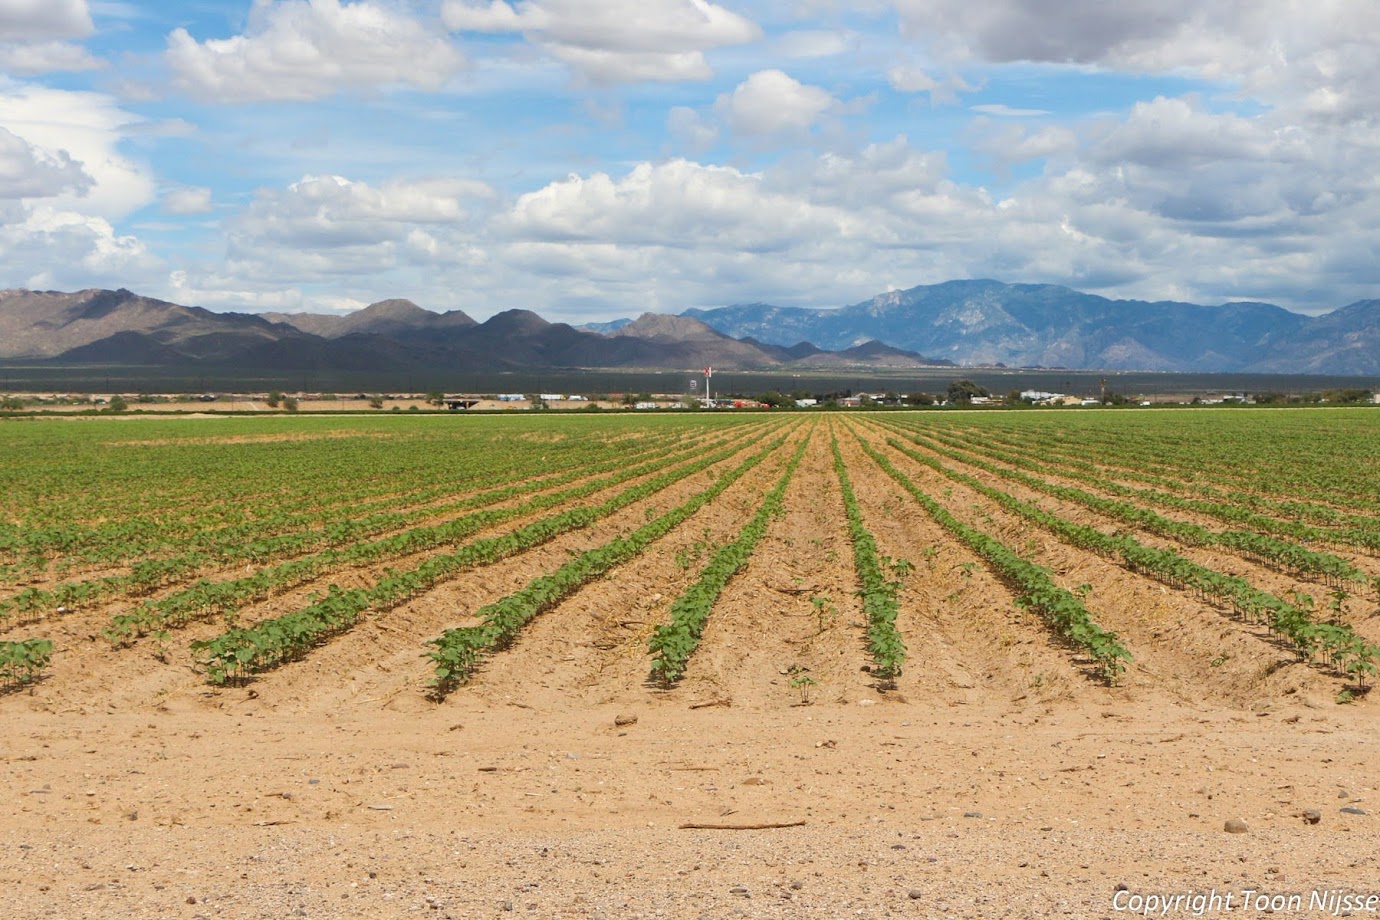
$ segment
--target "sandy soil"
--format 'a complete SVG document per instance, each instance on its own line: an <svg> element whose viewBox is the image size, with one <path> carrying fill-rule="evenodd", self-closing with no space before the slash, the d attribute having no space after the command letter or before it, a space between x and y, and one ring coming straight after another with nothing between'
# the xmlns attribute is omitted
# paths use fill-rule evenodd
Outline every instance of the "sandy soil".
<svg viewBox="0 0 1380 920"><path fill-rule="evenodd" d="M32 688L0 696L3 915L16 918L551 917L1121 917L1153 895L1217 894L1208 916L1263 916L1274 897L1273 916L1375 916L1374 911L1308 909L1313 891L1380 896L1380 782L1376 698L1337 705L1337 677L1286 664L1289 656L1250 629L1193 599L1041 536L977 496L894 454L893 460L959 517L1031 552L1069 586L1093 582L1089 604L1138 656L1122 687L1104 687L1038 620L1013 608L1009 591L885 479L839 422L821 422L767 537L721 598L686 680L671 690L649 683L645 639L717 544L736 533L785 464L784 450L626 567L588 585L549 612L442 703L428 699L422 643L445 626L565 558L645 519L642 506L590 533L461 577L244 687L213 690L191 669L184 646L158 662L145 644L120 652L91 651ZM866 518L883 553L915 563L901 595L908 664L895 689L877 689L869 673L843 510L827 444L835 426ZM792 688L789 665L808 667L813 686ZM1232 657L1217 668L1207 661L1225 647ZM1190 900L1163 915L1194 916ZM1245 821L1246 833L1226 833L1228 819Z"/></svg>

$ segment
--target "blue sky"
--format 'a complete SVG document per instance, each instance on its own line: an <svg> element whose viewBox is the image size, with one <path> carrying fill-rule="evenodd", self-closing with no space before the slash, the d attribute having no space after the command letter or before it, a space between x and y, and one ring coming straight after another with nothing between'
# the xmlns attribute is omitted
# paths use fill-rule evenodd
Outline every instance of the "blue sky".
<svg viewBox="0 0 1380 920"><path fill-rule="evenodd" d="M891 289L972 277L1061 284L1114 297L1211 303L1259 299L1314 313L1378 295L1380 224L1380 8L1366 0L1207 2L1184 0L752 0L191 0L0 0L0 287L68 290L110 286L219 310L345 311L394 296L483 318L514 306L573 322L753 301L836 307Z"/></svg>

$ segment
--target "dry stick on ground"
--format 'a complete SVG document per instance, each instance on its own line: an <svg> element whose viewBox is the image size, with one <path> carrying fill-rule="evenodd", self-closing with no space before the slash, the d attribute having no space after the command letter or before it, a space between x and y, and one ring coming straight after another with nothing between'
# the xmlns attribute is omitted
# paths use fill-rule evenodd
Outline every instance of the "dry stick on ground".
<svg viewBox="0 0 1380 920"><path fill-rule="evenodd" d="M679 825L679 829L735 830L754 830L787 828L803 826L807 823L803 819L798 821L769 823L741 824L695 823L684 823Z"/></svg>

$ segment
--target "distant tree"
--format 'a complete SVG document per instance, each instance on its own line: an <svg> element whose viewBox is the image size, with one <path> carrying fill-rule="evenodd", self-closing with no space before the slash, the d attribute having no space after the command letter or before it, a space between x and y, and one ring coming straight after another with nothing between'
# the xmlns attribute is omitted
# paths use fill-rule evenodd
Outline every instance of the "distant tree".
<svg viewBox="0 0 1380 920"><path fill-rule="evenodd" d="M928 406L933 405L935 401L935 397L930 394L921 392L908 394L905 398L905 402L911 405Z"/></svg>
<svg viewBox="0 0 1380 920"><path fill-rule="evenodd" d="M285 394L275 390L269 392L266 398L266 403L268 407L274 409L279 408Z"/></svg>
<svg viewBox="0 0 1380 920"><path fill-rule="evenodd" d="M430 405L438 407L444 403L445 399L444 394L439 391L431 391L426 394L425 401Z"/></svg>
<svg viewBox="0 0 1380 920"><path fill-rule="evenodd" d="M299 401L296 397L288 396L284 396L281 401L282 408L290 412L296 412L299 408Z"/></svg>
<svg viewBox="0 0 1380 920"><path fill-rule="evenodd" d="M125 412L128 408L128 404L126 399L120 394L115 394L110 399L108 406L109 411L114 412Z"/></svg>
<svg viewBox="0 0 1380 920"><path fill-rule="evenodd" d="M991 394L987 389L966 379L951 382L947 390L947 401L952 404L958 404L963 405L970 404L975 397L987 397Z"/></svg>
<svg viewBox="0 0 1380 920"><path fill-rule="evenodd" d="M534 410L545 410L549 409L549 404L537 394L532 394L529 399L530 408Z"/></svg>
<svg viewBox="0 0 1380 920"><path fill-rule="evenodd" d="M0 399L0 409L12 411L23 409L24 405L23 401L17 397L11 395L7 395Z"/></svg>
<svg viewBox="0 0 1380 920"><path fill-rule="evenodd" d="M384 405L383 397L375 395L368 398L368 404L370 408L377 409L382 409Z"/></svg>
<svg viewBox="0 0 1380 920"><path fill-rule="evenodd" d="M756 400L761 403L776 408L793 407L795 403L792 398L783 394L776 390L770 390L759 395Z"/></svg>

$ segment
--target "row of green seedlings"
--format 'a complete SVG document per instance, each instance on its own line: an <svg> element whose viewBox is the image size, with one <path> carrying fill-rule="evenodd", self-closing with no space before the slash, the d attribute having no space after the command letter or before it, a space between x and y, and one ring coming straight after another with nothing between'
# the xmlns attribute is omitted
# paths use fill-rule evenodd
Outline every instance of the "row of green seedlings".
<svg viewBox="0 0 1380 920"><path fill-rule="evenodd" d="M63 571L83 564L112 565L131 558L151 557L169 545L214 555L220 547L242 547L258 539L310 528L313 524L330 523L329 512L322 510L319 493L287 500L277 494L247 494L238 497L230 509L203 502L189 515L185 503L154 517L136 517L114 511L106 512L114 518L99 524L81 524L69 520L30 527L0 523L0 558L21 558L20 564L0 567L6 580L43 573L53 561ZM419 504L454 493L459 486L470 485L471 474L461 469L440 480L431 477L425 489L400 497L389 478L359 488L331 490L332 510L346 508L357 518L379 508L396 508L400 501ZM514 463L508 470L510 479L520 475L523 468Z"/></svg>
<svg viewBox="0 0 1380 920"><path fill-rule="evenodd" d="M664 687L671 687L684 676L690 657L697 648L714 603L735 574L745 566L757 544L765 533L772 518L784 515L784 496L792 476L803 458L808 441L808 436L794 454L777 482L764 499L759 509L733 540L715 552L697 580L672 602L669 622L656 627L648 642L652 658L651 675Z"/></svg>
<svg viewBox="0 0 1380 920"><path fill-rule="evenodd" d="M1292 603L1255 587L1241 577L1226 575L1187 559L1170 549L1146 546L1125 533L1109 535L1089 526L1074 523L945 466L933 458L914 451L892 438L887 443L907 456L992 499L1002 507L1050 531L1069 544L1119 562L1138 574L1146 575L1179 590L1191 589L1202 600L1228 604L1236 617L1256 625L1266 625L1270 632L1286 638L1303 661L1320 663L1355 679L1360 690L1366 690L1365 678L1376 673L1380 647L1366 641L1343 622L1317 622L1310 605Z"/></svg>
<svg viewBox="0 0 1380 920"><path fill-rule="evenodd" d="M1192 471L1202 467L1198 457L1188 457L1179 465L1161 465L1162 454L1129 454L1124 440L1111 440L1098 449L1081 440L1076 448L1076 458L1093 458L1120 476L1166 488L1194 491L1213 499L1284 516L1297 521L1309 521L1326 526L1373 532L1380 503L1363 500L1363 496L1350 492L1345 495L1323 495L1323 501L1344 502L1371 513L1348 512L1312 501L1299 501L1299 490L1318 496L1318 490L1299 483L1285 483L1289 493L1263 476L1255 460L1259 452L1243 451L1240 463L1214 466L1214 484L1186 480ZM1046 437L1025 438L1020 440L1023 448L1033 443L1043 452L1049 452L1064 461L1071 458L1071 448ZM1230 479L1233 467L1249 471L1249 476L1235 475L1237 486L1231 488ZM1154 475L1150 469L1161 469L1167 474L1176 474L1177 480ZM1267 444L1261 450L1276 450ZM1009 435L1006 444L1017 440ZM1220 487L1226 479L1228 488Z"/></svg>
<svg viewBox="0 0 1380 920"><path fill-rule="evenodd" d="M126 645L143 636L176 628L220 614L229 617L243 607L347 567L358 567L432 550L457 543L480 530L592 495L637 477L664 470L668 460L656 458L564 490L539 495L524 502L504 508L478 510L442 524L422 526L381 539L330 550L289 561L240 578L221 581L200 579L180 590L154 600L146 601L128 613L115 615L103 635L115 645ZM735 442L710 456L726 458L742 448ZM678 462L689 450L677 454Z"/></svg>
<svg viewBox="0 0 1380 920"><path fill-rule="evenodd" d="M631 560L724 491L780 447L787 439L783 436L720 477L711 487L698 493L678 507L655 518L629 534L582 553L552 572L537 577L521 590L477 610L478 625L451 628L427 643L434 649L426 654L434 666L433 697L443 698L468 679L487 655L508 648L527 623L563 601L588 582Z"/></svg>
<svg viewBox="0 0 1380 920"><path fill-rule="evenodd" d="M451 553L432 556L408 571L391 571L369 588L343 590L332 584L326 596L297 611L247 627L232 628L215 638L192 643L191 648L211 684L225 684L304 656L311 648L353 627L367 610L385 611L401 605L459 571L496 562L545 543L562 534L590 526L601 519L736 454L741 448L735 444L689 465L673 469L619 493L598 504L557 513L499 536L477 540Z"/></svg>
<svg viewBox="0 0 1380 920"><path fill-rule="evenodd" d="M0 642L0 690L11 690L35 681L50 661L53 650L53 644L51 640L40 638L32 638L25 640Z"/></svg>
<svg viewBox="0 0 1380 920"><path fill-rule="evenodd" d="M888 574L902 575L908 570L908 563L889 561L879 554L875 539L863 522L861 508L854 492L836 437L831 438L834 467L840 483L852 543L855 566L861 585L859 592L866 618L868 646L874 661L874 673L880 681L893 686L901 674L907 649L896 626L902 582Z"/></svg>
<svg viewBox="0 0 1380 920"><path fill-rule="evenodd" d="M1115 685L1132 657L1115 633L1099 626L1078 596L1055 583L1049 570L1020 556L992 537L958 520L855 432L864 451L926 510L934 520L965 544L989 565L995 574L1015 591L1015 604L1042 617L1059 636L1091 657L1101 676L1110 685Z"/></svg>
<svg viewBox="0 0 1380 920"><path fill-rule="evenodd" d="M1061 474L1088 482L1116 495L1206 516L1252 528L1256 531L1278 534L1304 542L1357 548L1372 553L1380 552L1380 532L1373 519L1347 515L1345 520L1334 510L1329 526L1319 527L1305 523L1299 518L1316 516L1304 511L1305 502L1268 502L1245 493L1229 493L1226 501L1188 498L1161 489L1137 488L1110 480L1107 468L1059 453L1057 461ZM1029 469L1041 469L1049 465L1052 454L1040 450L1040 461L1029 460L1027 453L1013 454L1001 450L984 441L976 449L988 456ZM1151 481L1165 488L1188 488L1184 482L1170 482L1154 477L1126 473L1139 481ZM1285 520L1251 508L1262 506L1289 517ZM1014 444L996 438L998 443L1015 448ZM1028 452L1035 448L1025 444L1021 449ZM970 442L964 442L961 446L973 449ZM942 438L945 443L954 444L952 439ZM1322 506L1306 505L1313 510Z"/></svg>
<svg viewBox="0 0 1380 920"><path fill-rule="evenodd" d="M533 492L539 492L567 482L627 466L629 458L612 459L592 468L585 467L513 484L510 477L494 475L472 483L473 488L482 488L496 481L510 483L448 503L405 512L380 513L330 522L320 530L292 533L185 552L169 558L144 559L134 564L128 573L59 584L50 589L28 588L0 602L0 618L13 617L18 623L31 622L58 610L68 612L112 597L137 598L179 581L206 568L242 561L261 564L275 558L302 554L316 546L335 547L350 545L362 539L411 525L418 521L490 505ZM655 460L686 449L683 444L639 458ZM117 636L123 632L118 623L112 628Z"/></svg>
<svg viewBox="0 0 1380 920"><path fill-rule="evenodd" d="M1189 546L1214 546L1226 548L1263 565L1320 580L1329 587L1360 587L1367 590L1380 587L1380 579L1373 579L1348 561L1332 554L1314 551L1294 543L1248 531L1214 531L1196 524L1167 518L1150 509L1132 503L1101 497L1071 486L1063 486L1024 472L990 463L967 451L948 449L949 439L937 434L927 438L908 432L911 440L940 455L1020 483L1038 491L1069 501ZM1035 462L1023 457L1014 457L995 451L982 451L1008 463L1036 467Z"/></svg>

